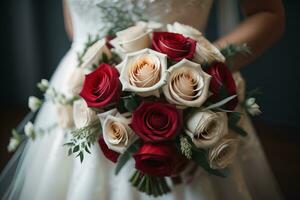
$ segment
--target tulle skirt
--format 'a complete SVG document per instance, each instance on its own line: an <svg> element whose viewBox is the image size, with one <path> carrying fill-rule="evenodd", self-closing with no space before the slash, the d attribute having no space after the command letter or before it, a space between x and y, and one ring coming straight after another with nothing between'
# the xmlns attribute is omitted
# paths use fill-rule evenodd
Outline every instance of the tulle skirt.
<svg viewBox="0 0 300 200"><path fill-rule="evenodd" d="M122 170L119 175L115 176L114 171L114 165L102 155L100 148L96 143L92 148L91 153L86 155L82 164L77 157L67 156L67 148L62 145L69 139L69 131L57 128L52 129L40 136L34 141L24 141L20 146L1 174L0 181L0 191L1 199L10 200L92 200L96 199L111 200L151 199L178 200L186 199L190 200L237 199L282 199L282 197L267 161L252 124L249 118L245 116L242 122L242 127L248 132L248 136L244 138L240 146L237 158L231 166L231 172L228 178L224 178L216 177L208 174L200 168L197 170L191 182L172 186L172 193L163 196L158 198L150 197L137 191L128 181L133 171L133 161L128 162ZM54 87L63 92L66 90L65 85L67 77L76 65L76 48L72 47L71 49L62 60L52 78L51 83ZM46 102L39 112L35 122L35 126L43 128L51 127L56 121L56 111L51 102Z"/></svg>

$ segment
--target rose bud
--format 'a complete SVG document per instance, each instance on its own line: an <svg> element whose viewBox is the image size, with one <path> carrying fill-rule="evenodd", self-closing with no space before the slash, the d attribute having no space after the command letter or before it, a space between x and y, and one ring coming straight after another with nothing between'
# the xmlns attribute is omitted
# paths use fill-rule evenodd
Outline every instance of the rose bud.
<svg viewBox="0 0 300 200"><path fill-rule="evenodd" d="M120 89L119 74L116 68L113 67L107 64L100 64L98 68L96 70L89 74L85 76L85 78L82 90L81 89L80 95L86 102L88 106L89 107L96 108L100 108L106 106L111 103L118 101L120 94Z"/></svg>
<svg viewBox="0 0 300 200"><path fill-rule="evenodd" d="M166 103L158 102L144 102L133 112L132 117L131 127L135 132L142 140L150 142L154 142L170 140L181 130L182 124L182 112L178 111L175 106Z"/></svg>
<svg viewBox="0 0 300 200"><path fill-rule="evenodd" d="M90 125L98 119L95 111L89 108L86 103L83 99L79 99L81 100L76 100L73 105L73 117L75 126L77 129L85 127Z"/></svg>
<svg viewBox="0 0 300 200"><path fill-rule="evenodd" d="M168 70L169 74L167 84L163 87L163 91L168 102L176 105L181 108L190 107L200 107L206 100L209 94L209 83L211 78L208 74L204 72L199 64L190 61L185 59L172 66Z"/></svg>
<svg viewBox="0 0 300 200"><path fill-rule="evenodd" d="M185 37L181 34L166 32L154 32L153 34L152 45L152 49L159 52L166 54L172 60L177 62L185 58L188 59L192 59L194 55L196 47L197 42L194 40L190 38Z"/></svg>
<svg viewBox="0 0 300 200"><path fill-rule="evenodd" d="M224 63L220 62L216 62L212 64L206 69L206 72L212 76L212 78L210 84L210 91L214 94L210 97L210 101L217 102L227 97L238 94L237 93L237 91L235 82L232 76L232 74L228 68ZM225 104L226 109L230 110L234 110L237 105L238 101L237 97Z"/></svg>

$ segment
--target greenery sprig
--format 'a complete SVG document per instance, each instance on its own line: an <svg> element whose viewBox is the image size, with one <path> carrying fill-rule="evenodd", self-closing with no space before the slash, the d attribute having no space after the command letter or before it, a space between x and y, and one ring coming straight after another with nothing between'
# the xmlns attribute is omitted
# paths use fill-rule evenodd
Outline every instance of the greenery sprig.
<svg viewBox="0 0 300 200"><path fill-rule="evenodd" d="M73 154L77 154L76 157L79 157L81 162L83 162L84 158L84 153L86 152L90 154L91 154L90 149L92 145L96 142L101 131L101 126L99 121L95 122L90 125L71 131L72 137L69 142L68 142L63 145L69 147L68 154L69 156Z"/></svg>
<svg viewBox="0 0 300 200"><path fill-rule="evenodd" d="M105 1L98 4L97 5L100 10L100 11L104 17L101 19L106 23L102 23L106 25L105 26L104 29L107 30L107 35L114 35L119 31L123 30L129 27L134 25L136 21L142 20L145 21L147 17L145 16L144 11L141 7L138 1L139 0L134 0L133 4L132 2L130 9L128 6L128 3L120 1L113 4L109 1Z"/></svg>

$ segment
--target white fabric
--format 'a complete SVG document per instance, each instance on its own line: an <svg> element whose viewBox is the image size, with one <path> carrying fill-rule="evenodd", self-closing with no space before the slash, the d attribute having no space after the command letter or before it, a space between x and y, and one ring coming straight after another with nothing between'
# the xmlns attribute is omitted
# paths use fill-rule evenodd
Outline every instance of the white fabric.
<svg viewBox="0 0 300 200"><path fill-rule="evenodd" d="M114 175L114 165L103 156L97 144L93 146L91 155L86 155L84 162L80 163L79 159L67 156L66 148L61 145L67 141L68 132L58 128L32 142L27 142L22 155L18 161L12 161L14 166L18 167L11 183L6 183L6 193L2 198L14 200L18 199L25 200L91 200L95 199L112 200L125 200L138 199L147 200L152 198L138 192L127 182L133 170L133 161L127 164L118 176ZM231 168L231 175L227 178L214 177L199 169L191 183L187 185L178 185L173 187L173 192L158 199L171 200L176 199L201 200L226 199L280 199L280 195L267 162L252 125L249 119L245 117L242 124L249 134L240 147L238 156ZM106 0L69 0L71 13L73 20L75 38L72 47L61 62L53 76L51 83L62 92L66 91L65 82L76 65L76 53L82 46L87 37L88 33L92 34L98 32L104 27L101 21L101 15L96 4ZM147 0L151 3L145 9L150 19L170 23L176 21L191 25L201 30L205 28L212 0ZM55 110L51 103L46 103L40 111L35 124L39 127L46 127L56 121ZM119 0L128 2L129 7L132 0ZM115 4L118 0L108 0Z"/></svg>

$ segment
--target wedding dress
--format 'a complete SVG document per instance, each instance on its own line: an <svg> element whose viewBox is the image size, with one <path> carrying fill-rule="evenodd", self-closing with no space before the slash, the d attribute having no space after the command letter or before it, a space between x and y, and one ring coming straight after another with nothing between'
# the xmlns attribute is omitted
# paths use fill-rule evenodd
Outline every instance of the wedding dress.
<svg viewBox="0 0 300 200"><path fill-rule="evenodd" d="M68 132L60 128L56 128L32 141L23 142L2 174L0 182L1 186L0 192L2 199L41 200L90 200L97 199L110 200L153 199L148 196L137 191L128 181L133 169L133 163L127 163L118 176L114 175L114 164L104 157L97 143L91 148L92 154L86 155L82 164L78 158L68 157L66 149L63 145L68 139ZM105 17L97 5L104 3L109 3L117 7L121 1L129 13L133 2L137 3L138 8L144 10L150 20L165 23L172 23L176 21L190 25L203 31L205 27L213 0L110 0L68 0L74 29L74 37L72 46L59 65L51 80L51 84L60 91L67 92L66 82L77 63L76 53L82 49L88 34L102 36L106 33ZM248 117L244 117L242 125L250 136L244 138L239 150L239 154L231 168L231 175L225 179L208 175L205 171L198 169L191 183L173 186L173 192L156 199L186 199L190 200L197 199L203 199L207 200L218 199L280 199L280 193L274 180L261 146L256 136L255 131ZM36 127L48 127L57 121L55 106L50 102L45 102L37 117L35 123ZM243 83L240 73L234 75Z"/></svg>

